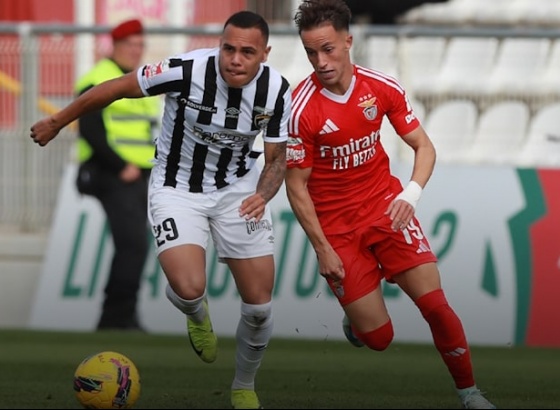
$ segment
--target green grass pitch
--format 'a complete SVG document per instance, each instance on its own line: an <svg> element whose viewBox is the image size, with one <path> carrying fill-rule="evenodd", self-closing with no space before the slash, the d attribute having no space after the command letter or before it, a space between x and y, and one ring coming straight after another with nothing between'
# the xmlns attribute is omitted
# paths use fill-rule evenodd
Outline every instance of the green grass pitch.
<svg viewBox="0 0 560 410"><path fill-rule="evenodd" d="M172 335L108 332L52 332L9 329L0 331L0 409L76 409L80 408L72 389L73 373L80 361L90 354L105 350L119 351L133 360L141 374L142 392L134 408L157 409L211 409L230 408L229 390L234 368L234 339L220 338L218 360L212 364L203 364L191 349L186 335ZM433 345L393 343L385 352L376 352L363 348L358 349L343 341L286 340L273 337L257 377L256 389L264 407L268 409L343 409L408 408L412 409L461 408L450 377ZM478 385L498 408L560 409L560 349L549 348L499 347L474 346L471 351Z"/></svg>

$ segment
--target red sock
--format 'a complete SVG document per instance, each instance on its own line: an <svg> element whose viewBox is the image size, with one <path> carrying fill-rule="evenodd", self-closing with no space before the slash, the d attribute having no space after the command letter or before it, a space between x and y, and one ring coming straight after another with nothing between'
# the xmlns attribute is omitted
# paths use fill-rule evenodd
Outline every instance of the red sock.
<svg viewBox="0 0 560 410"><path fill-rule="evenodd" d="M448 304L442 289L438 289L427 294L414 301L430 327L435 346L439 352L449 371L458 389L470 387L475 384L471 360L470 351L460 319Z"/></svg>

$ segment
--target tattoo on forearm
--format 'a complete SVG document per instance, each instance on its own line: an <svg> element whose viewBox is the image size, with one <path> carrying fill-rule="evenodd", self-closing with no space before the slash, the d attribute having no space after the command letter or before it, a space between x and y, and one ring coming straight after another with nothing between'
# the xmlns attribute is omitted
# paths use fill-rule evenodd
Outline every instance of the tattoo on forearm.
<svg viewBox="0 0 560 410"><path fill-rule="evenodd" d="M265 200L267 202L275 196L284 180L286 169L286 143L278 143L274 145L273 160L267 163L264 167L257 185L257 192L261 194Z"/></svg>

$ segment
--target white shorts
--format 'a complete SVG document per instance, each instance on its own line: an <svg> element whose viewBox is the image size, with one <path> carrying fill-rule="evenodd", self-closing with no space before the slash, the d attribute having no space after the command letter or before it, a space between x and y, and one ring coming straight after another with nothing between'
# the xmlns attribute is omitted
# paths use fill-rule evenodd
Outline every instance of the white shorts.
<svg viewBox="0 0 560 410"><path fill-rule="evenodd" d="M210 193L192 193L169 187L154 187L150 185L148 197L148 216L154 235L157 255L167 249L184 244L195 244L207 249L209 234L211 234L219 259L227 258L244 259L274 254L274 235L270 207L266 206L264 216L258 223L253 220L246 221L244 217L239 216L239 210L242 200L253 194L260 174L258 169L254 168L235 184Z"/></svg>

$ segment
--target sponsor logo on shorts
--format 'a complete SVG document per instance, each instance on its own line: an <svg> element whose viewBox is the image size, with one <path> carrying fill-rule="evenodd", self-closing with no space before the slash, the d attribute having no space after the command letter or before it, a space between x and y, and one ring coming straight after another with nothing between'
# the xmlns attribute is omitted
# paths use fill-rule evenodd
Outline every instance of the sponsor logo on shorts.
<svg viewBox="0 0 560 410"><path fill-rule="evenodd" d="M255 232L262 230L272 231L272 225L270 221L266 219L263 219L259 221L258 222L253 220L247 221L246 222L246 227L248 235L250 235L254 233Z"/></svg>
<svg viewBox="0 0 560 410"><path fill-rule="evenodd" d="M420 241L419 247L418 248L416 252L418 254L427 252L431 252L431 250L429 246L423 241Z"/></svg>

